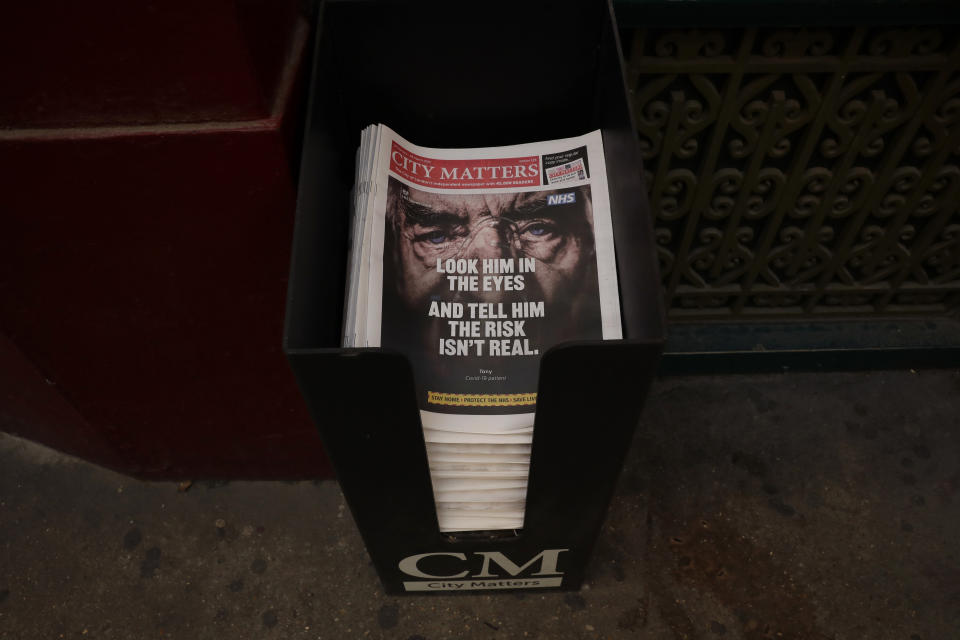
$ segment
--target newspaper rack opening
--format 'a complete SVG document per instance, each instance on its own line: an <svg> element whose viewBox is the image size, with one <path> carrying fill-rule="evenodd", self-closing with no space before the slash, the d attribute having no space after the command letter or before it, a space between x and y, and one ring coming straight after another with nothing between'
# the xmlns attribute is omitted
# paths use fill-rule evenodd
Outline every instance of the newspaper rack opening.
<svg viewBox="0 0 960 640"><path fill-rule="evenodd" d="M487 2L464 23L433 6L391 2L325 2L319 12L300 180L284 342L286 352L371 558L388 593L466 592L495 589L579 589L662 347L664 328L652 224L641 176L640 157L626 94L612 8L599 0L520 5ZM381 348L341 349L350 201L358 134L365 126L383 121L419 144L440 147L488 147L576 136L600 128L604 146L616 257L623 339L559 344L541 357L531 465L523 530L441 535L438 527L412 370L406 356Z"/></svg>

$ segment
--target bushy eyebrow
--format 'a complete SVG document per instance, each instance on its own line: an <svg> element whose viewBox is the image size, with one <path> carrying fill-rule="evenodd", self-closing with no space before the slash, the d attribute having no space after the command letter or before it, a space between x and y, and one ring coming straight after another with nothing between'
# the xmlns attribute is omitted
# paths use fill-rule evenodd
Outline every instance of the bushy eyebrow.
<svg viewBox="0 0 960 640"><path fill-rule="evenodd" d="M547 219L559 222L576 218L583 217L583 210L579 203L575 206L547 206L547 193L543 195L524 202L501 213L503 217L515 222L521 222L536 219Z"/></svg>
<svg viewBox="0 0 960 640"><path fill-rule="evenodd" d="M437 211L428 206L409 201L404 202L403 209L406 220L414 224L427 227L453 226L467 223L469 219L467 215L446 211Z"/></svg>
<svg viewBox="0 0 960 640"><path fill-rule="evenodd" d="M509 207L503 210L500 214L503 217L515 222L536 218L553 217L543 210L546 208L546 198L537 197Z"/></svg>

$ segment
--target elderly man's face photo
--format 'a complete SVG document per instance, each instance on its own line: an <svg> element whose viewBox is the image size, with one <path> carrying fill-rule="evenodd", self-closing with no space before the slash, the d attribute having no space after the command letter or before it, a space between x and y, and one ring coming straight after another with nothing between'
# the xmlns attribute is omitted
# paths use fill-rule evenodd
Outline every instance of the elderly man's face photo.
<svg viewBox="0 0 960 640"><path fill-rule="evenodd" d="M438 357L439 340L451 337L447 320L428 316L432 302L461 303L466 309L470 303L502 303L505 310L516 302L542 303L543 316L525 319L522 335L539 354L563 340L602 338L597 269L590 190L585 186L543 191L475 194L436 193L414 188L390 177L388 187L384 254L382 328L381 345L406 351L422 373L417 383L432 389L442 383L445 388L465 375L461 367L484 366L510 378L530 376L531 391L536 391L537 360L523 357L498 357L488 352L468 360ZM458 286L451 287L450 274L437 266L474 261L482 280L484 260L492 259L498 264L512 264L514 277L522 278L522 288L465 290ZM521 273L521 263L534 267Z"/></svg>
<svg viewBox="0 0 960 640"><path fill-rule="evenodd" d="M419 307L435 293L445 300L468 298L480 301L502 301L505 293L496 291L451 295L446 275L436 270L437 260L467 258L536 259L536 272L525 275L524 299L543 300L550 306L562 299L576 306L579 291L585 286L596 289L596 267L589 191L585 188L535 192L461 195L432 193L415 189L391 179L388 201L388 235L392 235L398 293L410 307ZM549 196L567 193L566 201L548 205Z"/></svg>

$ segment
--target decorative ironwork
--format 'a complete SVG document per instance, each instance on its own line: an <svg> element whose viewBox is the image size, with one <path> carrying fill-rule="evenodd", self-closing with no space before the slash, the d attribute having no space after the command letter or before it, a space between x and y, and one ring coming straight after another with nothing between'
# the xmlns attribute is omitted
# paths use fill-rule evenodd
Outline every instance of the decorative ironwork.
<svg viewBox="0 0 960 640"><path fill-rule="evenodd" d="M672 319L856 315L949 314L960 308L960 28L904 28L770 29L641 29L624 34L634 112L644 155L647 186L656 217L655 235L669 313Z"/></svg>

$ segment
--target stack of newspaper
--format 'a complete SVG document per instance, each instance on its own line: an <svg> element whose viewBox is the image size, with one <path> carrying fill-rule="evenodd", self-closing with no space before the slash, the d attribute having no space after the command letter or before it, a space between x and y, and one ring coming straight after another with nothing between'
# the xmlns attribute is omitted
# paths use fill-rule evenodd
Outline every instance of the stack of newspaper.
<svg viewBox="0 0 960 640"><path fill-rule="evenodd" d="M598 131L580 137L507 147L464 149L431 149L410 144L384 125L372 125L363 130L357 154L343 338L344 347L385 347L405 353L413 368L440 528L444 532L522 528L533 430L540 355L556 343L571 340L621 338L621 328L609 202L601 137Z"/></svg>

